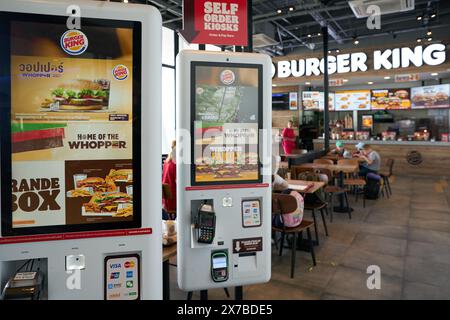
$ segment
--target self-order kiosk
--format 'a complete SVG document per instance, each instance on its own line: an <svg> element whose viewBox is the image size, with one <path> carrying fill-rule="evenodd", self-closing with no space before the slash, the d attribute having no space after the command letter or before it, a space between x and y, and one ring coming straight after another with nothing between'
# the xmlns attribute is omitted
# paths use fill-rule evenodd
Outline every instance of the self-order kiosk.
<svg viewBox="0 0 450 320"><path fill-rule="evenodd" d="M160 125L161 111L161 37L162 23L160 13L151 6L96 1L16 0L0 2L0 39L2 46L0 57L1 200L0 275L1 294L4 299L98 299L117 300L162 299L161 190Z"/></svg>
<svg viewBox="0 0 450 320"><path fill-rule="evenodd" d="M187 291L261 283L269 281L271 273L271 90L270 71L271 65L269 57L260 54L195 51L181 51L177 58L177 208L178 230L178 283L180 288Z"/></svg>

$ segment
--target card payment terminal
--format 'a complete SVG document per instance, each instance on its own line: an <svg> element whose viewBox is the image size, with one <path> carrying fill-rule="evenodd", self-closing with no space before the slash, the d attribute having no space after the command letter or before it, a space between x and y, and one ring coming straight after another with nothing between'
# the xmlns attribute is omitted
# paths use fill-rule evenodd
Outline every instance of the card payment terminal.
<svg viewBox="0 0 450 320"><path fill-rule="evenodd" d="M197 224L198 232L198 242L211 244L213 242L215 234L215 225L216 219L214 210L212 204L202 204L199 209L198 214Z"/></svg>
<svg viewBox="0 0 450 320"><path fill-rule="evenodd" d="M215 282L223 282L227 280L228 278L228 255L226 251L214 251L211 255L211 270L212 280Z"/></svg>

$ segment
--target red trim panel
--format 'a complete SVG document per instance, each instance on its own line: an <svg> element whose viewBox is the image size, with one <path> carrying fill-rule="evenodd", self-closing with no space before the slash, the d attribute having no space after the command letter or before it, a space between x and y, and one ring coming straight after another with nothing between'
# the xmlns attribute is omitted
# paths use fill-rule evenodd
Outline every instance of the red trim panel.
<svg viewBox="0 0 450 320"><path fill-rule="evenodd" d="M209 190L214 190L231 189L252 188L265 188L269 187L269 184L265 183L261 183L259 184L243 184L237 185L239 184L233 185L218 185L198 186L194 186L186 187L185 190L188 191Z"/></svg>
<svg viewBox="0 0 450 320"><path fill-rule="evenodd" d="M38 242L48 241L65 240L81 239L92 238L109 237L126 236L131 236L152 234L152 228L143 228L141 229L113 230L109 231L96 231L80 232L60 234L39 235L21 236L8 237L0 238L0 244L13 244L17 243Z"/></svg>

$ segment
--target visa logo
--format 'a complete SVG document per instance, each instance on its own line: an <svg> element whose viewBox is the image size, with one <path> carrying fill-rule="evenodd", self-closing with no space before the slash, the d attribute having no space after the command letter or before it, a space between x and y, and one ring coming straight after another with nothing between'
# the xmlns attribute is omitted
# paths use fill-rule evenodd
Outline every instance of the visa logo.
<svg viewBox="0 0 450 320"><path fill-rule="evenodd" d="M117 264L110 264L110 268L113 269L121 268L121 264L119 263L115 263Z"/></svg>

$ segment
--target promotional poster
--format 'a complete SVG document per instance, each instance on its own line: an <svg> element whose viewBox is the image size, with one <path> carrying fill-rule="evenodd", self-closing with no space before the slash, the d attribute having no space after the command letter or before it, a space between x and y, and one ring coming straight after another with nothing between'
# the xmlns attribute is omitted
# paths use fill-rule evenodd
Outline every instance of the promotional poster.
<svg viewBox="0 0 450 320"><path fill-rule="evenodd" d="M207 66L198 65L195 69L195 93L194 148L195 183L211 183L249 181L257 181L259 177L258 141L259 105L259 68L234 68Z"/></svg>
<svg viewBox="0 0 450 320"><path fill-rule="evenodd" d="M449 100L450 92L450 84L444 84L440 85L411 88L412 102L413 102L412 107L414 109L443 108L450 108L450 98Z"/></svg>
<svg viewBox="0 0 450 320"><path fill-rule="evenodd" d="M305 111L310 110L323 111L325 102L324 92L314 91L303 91L302 94L302 100L303 108ZM335 93L329 93L328 97L329 101L329 111L334 111L335 107Z"/></svg>
<svg viewBox="0 0 450 320"><path fill-rule="evenodd" d="M17 21L11 23L11 116L13 219L13 228L34 227L126 221L133 220L133 167L132 163L133 95L133 28L122 28L85 26L80 30L66 30L66 25L32 22Z"/></svg>

